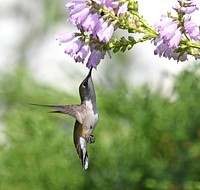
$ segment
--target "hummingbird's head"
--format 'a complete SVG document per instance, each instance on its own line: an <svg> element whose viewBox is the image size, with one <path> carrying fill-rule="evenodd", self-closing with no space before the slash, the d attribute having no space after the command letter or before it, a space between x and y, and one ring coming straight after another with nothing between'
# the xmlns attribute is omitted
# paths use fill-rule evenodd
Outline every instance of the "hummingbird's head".
<svg viewBox="0 0 200 190"><path fill-rule="evenodd" d="M84 102L89 100L96 101L96 97L93 83L91 74L92 72L92 68L91 68L88 74L84 80L82 82L79 87L79 91L81 99L81 102Z"/></svg>

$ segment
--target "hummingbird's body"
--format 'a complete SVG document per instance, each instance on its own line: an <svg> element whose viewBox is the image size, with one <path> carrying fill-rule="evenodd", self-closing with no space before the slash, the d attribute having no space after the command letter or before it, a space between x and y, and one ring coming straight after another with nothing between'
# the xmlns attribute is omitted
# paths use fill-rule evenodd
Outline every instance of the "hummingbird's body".
<svg viewBox="0 0 200 190"><path fill-rule="evenodd" d="M88 168L88 163L87 144L88 142L93 143L95 142L95 138L92 134L98 120L98 112L96 104L96 97L93 83L91 74L92 70L91 68L87 76L80 85L79 88L79 92L81 100L81 104L79 105L65 105L61 106L51 105L39 105L51 108L55 110L54 113L62 113L67 114L72 116L76 119L74 127L74 132L73 136L74 140L74 144L77 152L82 162L83 168L86 169Z"/></svg>
<svg viewBox="0 0 200 190"><path fill-rule="evenodd" d="M84 122L80 123L77 119L75 122L74 129L74 142L76 149L77 152L82 162L84 169L87 169L88 167L88 163L87 144L88 142L93 143L94 143L95 140L92 134L98 120L98 116L97 109L95 113L93 109L93 103L92 105L91 101L87 101L80 105L80 106L82 109L82 121Z"/></svg>

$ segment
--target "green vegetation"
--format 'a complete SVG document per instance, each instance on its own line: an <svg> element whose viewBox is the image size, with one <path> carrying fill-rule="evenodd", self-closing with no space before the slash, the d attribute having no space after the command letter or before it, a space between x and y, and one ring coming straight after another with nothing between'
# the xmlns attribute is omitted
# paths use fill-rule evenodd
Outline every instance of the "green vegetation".
<svg viewBox="0 0 200 190"><path fill-rule="evenodd" d="M3 128L4 137L0 143L0 190L44 190L109 189L123 190L160 189L174 190L179 189L189 190L194 189L200 189L200 107L200 99L199 67L184 71L175 79L174 94L175 100L161 96L159 92L153 93L145 86L132 91L121 81L113 89L104 90L96 85L97 99L100 115L100 119L94 133L96 140L95 144L89 145L89 155L90 163L88 171L83 171L72 141L72 128L74 119L68 116L48 113L48 109L32 106L28 103L50 103L54 104L79 103L79 98L70 96L63 92L57 91L49 87L37 84L25 71L18 69L13 74L1 75L0 80L0 117Z"/></svg>

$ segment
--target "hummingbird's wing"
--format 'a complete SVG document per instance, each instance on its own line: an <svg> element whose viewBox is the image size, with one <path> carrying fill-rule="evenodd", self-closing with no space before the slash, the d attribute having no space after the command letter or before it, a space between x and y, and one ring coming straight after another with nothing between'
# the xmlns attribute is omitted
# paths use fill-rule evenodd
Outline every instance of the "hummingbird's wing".
<svg viewBox="0 0 200 190"><path fill-rule="evenodd" d="M32 105L41 106L51 108L55 110L50 112L53 113L60 113L67 114L73 117L82 124L83 122L83 118L82 120L81 114L83 107L82 109L81 105L50 105L34 104L30 104Z"/></svg>

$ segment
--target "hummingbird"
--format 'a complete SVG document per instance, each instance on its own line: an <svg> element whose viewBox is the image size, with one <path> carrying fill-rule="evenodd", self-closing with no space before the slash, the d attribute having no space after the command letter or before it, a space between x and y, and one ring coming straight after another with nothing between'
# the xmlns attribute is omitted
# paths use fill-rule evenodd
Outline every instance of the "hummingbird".
<svg viewBox="0 0 200 190"><path fill-rule="evenodd" d="M80 105L50 105L32 104L34 105L46 107L53 109L54 110L50 112L52 113L58 113L67 114L75 118L76 120L74 125L73 138L75 147L78 155L82 163L82 166L84 170L88 169L89 161L88 157L87 148L88 143L93 143L95 142L95 138L92 134L96 126L99 116L97 107L96 103L96 99L95 90L92 78L92 67L89 71L88 75L86 77L81 83L79 87L79 91L80 97L81 102Z"/></svg>

